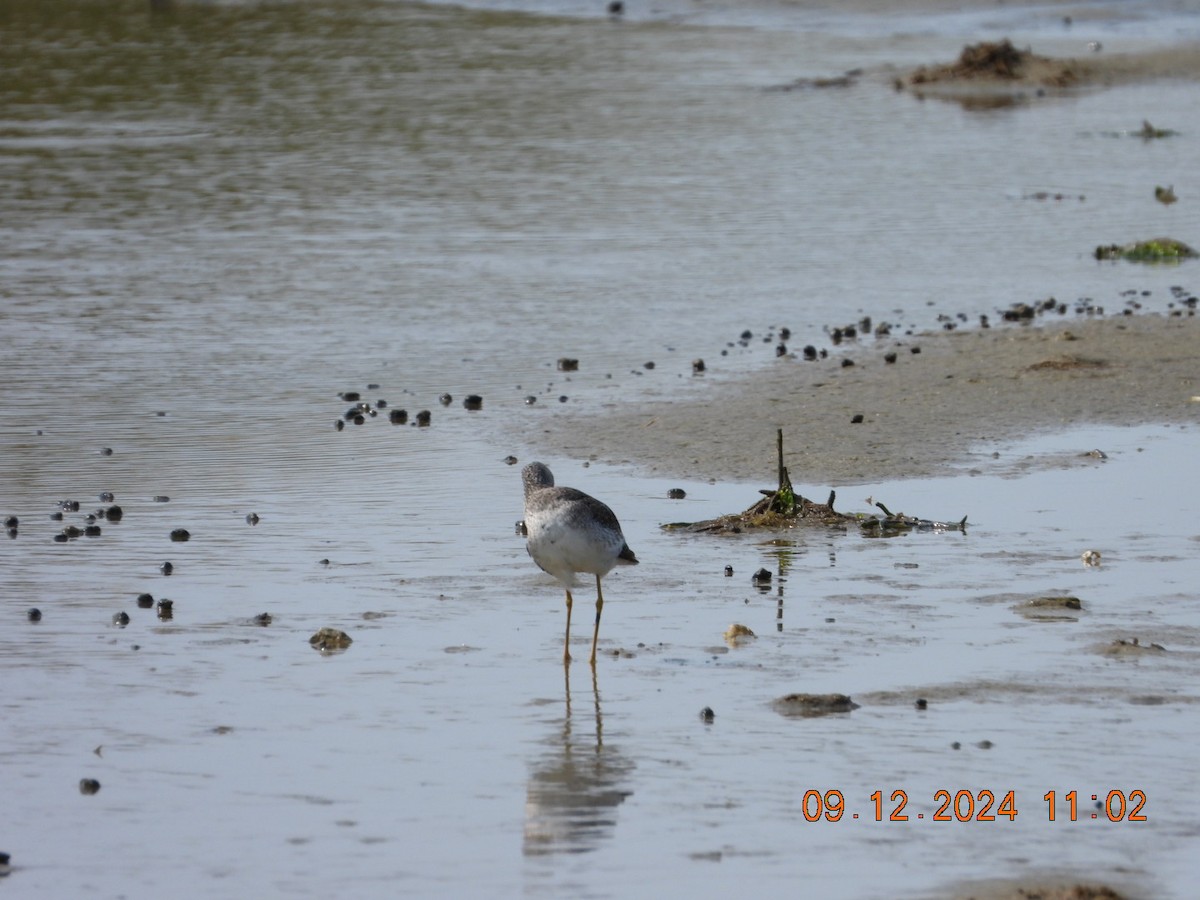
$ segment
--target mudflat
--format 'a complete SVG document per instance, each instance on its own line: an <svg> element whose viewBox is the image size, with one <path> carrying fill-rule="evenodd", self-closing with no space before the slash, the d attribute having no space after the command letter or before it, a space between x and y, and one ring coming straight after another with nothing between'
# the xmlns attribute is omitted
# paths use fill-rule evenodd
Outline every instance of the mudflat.
<svg viewBox="0 0 1200 900"><path fill-rule="evenodd" d="M546 424L545 443L563 455L589 457L608 463L633 464L652 473L696 480L761 479L770 485L775 475L775 429L784 429L786 462L796 484L833 486L938 475L987 457L1004 443L1037 433L1090 424L1194 423L1200 419L1200 321L1185 313L1086 318L879 339L811 362L795 356L782 357L751 376L708 383L695 399L618 406L603 416L561 415Z"/></svg>

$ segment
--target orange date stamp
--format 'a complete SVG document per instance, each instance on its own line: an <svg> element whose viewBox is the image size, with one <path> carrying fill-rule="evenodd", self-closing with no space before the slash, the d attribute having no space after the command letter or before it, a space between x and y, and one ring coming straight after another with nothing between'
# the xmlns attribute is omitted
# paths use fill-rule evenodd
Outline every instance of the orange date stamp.
<svg viewBox="0 0 1200 900"><path fill-rule="evenodd" d="M930 814L909 811L909 794L903 790L895 790L885 797L883 790L876 790L868 796L868 803L861 812L848 811L843 791L835 789L820 791L811 788L803 796L802 809L805 820L811 822L823 821L836 822L846 817L852 820L903 822L914 820L927 820L937 822L975 822L1016 821L1019 812L1015 789L999 793L988 789L951 791L943 789L934 792L931 799L936 809ZM1147 822L1146 793L1139 789L1125 791L1114 789L1102 794L1089 794L1094 807L1089 811L1080 807L1080 794L1076 789L1065 792L1048 791L1041 797L1048 821L1106 820L1112 822Z"/></svg>

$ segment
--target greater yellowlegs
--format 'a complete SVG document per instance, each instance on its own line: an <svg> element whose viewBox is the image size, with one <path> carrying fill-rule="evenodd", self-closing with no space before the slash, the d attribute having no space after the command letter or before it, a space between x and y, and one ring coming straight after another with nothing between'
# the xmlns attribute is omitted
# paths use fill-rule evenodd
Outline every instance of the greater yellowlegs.
<svg viewBox="0 0 1200 900"><path fill-rule="evenodd" d="M617 564L637 564L638 560L626 543L616 516L608 506L587 494L573 488L556 486L550 468L539 462L533 462L523 469L525 524L528 537L527 547L529 554L541 569L558 579L565 588L567 615L563 662L570 661L569 646L570 623L573 600L571 590L577 573L595 574L597 592L596 613L590 663L595 665L598 633L603 603L601 578Z"/></svg>

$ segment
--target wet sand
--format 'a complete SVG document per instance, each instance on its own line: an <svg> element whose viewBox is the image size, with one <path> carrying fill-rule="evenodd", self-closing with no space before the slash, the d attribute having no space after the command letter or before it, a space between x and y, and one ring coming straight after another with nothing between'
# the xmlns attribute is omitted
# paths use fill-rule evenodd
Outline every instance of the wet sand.
<svg viewBox="0 0 1200 900"><path fill-rule="evenodd" d="M786 462L796 484L833 486L937 475L987 457L999 446L1032 434L1091 424L1192 423L1200 416L1200 369L1197 365L1200 322L1189 316L1139 315L934 333L845 348L820 361L783 357L750 377L709 384L698 399L682 402L652 402L598 416L562 415L547 425L546 442L560 453L637 466L661 475L716 480L774 480L775 429L784 429ZM897 353L896 363L885 363L886 352Z"/></svg>

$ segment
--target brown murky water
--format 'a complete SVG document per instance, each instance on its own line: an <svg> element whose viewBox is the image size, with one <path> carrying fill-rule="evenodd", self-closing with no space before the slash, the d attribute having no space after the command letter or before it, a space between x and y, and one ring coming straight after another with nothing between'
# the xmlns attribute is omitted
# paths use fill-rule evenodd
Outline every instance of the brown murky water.
<svg viewBox="0 0 1200 900"><path fill-rule="evenodd" d="M1145 118L1182 128L1197 107L1193 88L1163 84L983 113L896 96L869 80L843 92L765 92L800 76L948 55L961 39L942 18L900 29L694 26L528 16L380 3L191 5L152 17L143 4L15 3L0 11L0 310L5 386L0 405L0 512L21 521L0 549L0 777L6 799L0 850L13 856L5 888L24 896L540 895L544 896L793 895L798 883L825 897L926 896L962 879L1050 871L1094 875L1150 896L1187 896L1194 881L1197 599L1197 537L1185 473L1198 448L1192 429L1081 432L1002 452L994 473L842 490L842 508L867 508L867 495L913 513L977 523L967 532L878 540L827 532L715 540L660 532L659 524L747 507L759 485L674 484L548 458L560 479L608 500L644 564L611 577L597 669L559 667L562 593L532 566L511 527L521 512L519 473L503 457L535 458L544 417L703 388L689 362L704 355L715 379L759 365L772 346L727 347L743 330L789 325L803 342L860 313L926 327L944 309L971 315L1054 292L1111 303L1132 287L1160 305L1187 271L1097 267L1086 255L1096 243L1194 225L1188 206L1142 202L1156 179L1186 193L1197 142L1104 138ZM1015 792L1016 820L933 822L937 790ZM788 720L768 704L791 691L848 692L862 705L847 716ZM1146 822L1092 820L1091 793L1144 791ZM1083 609L1054 622L1022 614L1025 599L1076 594ZM349 389L389 407L337 433ZM53 536L115 502L123 517L61 544ZM346 652L322 658L307 638L328 625L354 638ZM1087 195L1085 204L1022 200L1026 193L1056 187ZM393 408L433 411L429 428L387 423ZM831 790L846 798L842 820L810 819ZM170 620L136 604L141 593L175 601ZM731 650L720 637L733 621L759 636ZM767 594L749 583L762 565L776 574ZM558 356L581 357L578 375L555 371ZM1078 790L1078 823L1063 820L1069 790ZM909 821L885 821L905 790ZM1057 791L1059 818L1048 821L1046 792ZM1024 457L1071 459L1050 471ZM1109 460L1075 458L1098 445Z"/></svg>

